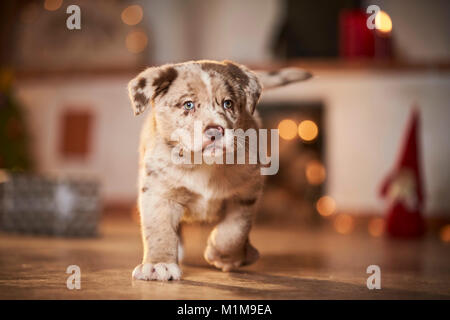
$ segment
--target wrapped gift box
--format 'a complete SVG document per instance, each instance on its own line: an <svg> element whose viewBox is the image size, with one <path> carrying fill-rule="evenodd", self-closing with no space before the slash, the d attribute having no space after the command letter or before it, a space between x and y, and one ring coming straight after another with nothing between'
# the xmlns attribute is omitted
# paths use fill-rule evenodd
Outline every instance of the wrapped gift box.
<svg viewBox="0 0 450 320"><path fill-rule="evenodd" d="M100 214L99 187L96 181L77 179L54 179L41 176L24 174L10 174L4 182L0 183L0 228L4 231L21 233L63 236L97 236Z"/></svg>

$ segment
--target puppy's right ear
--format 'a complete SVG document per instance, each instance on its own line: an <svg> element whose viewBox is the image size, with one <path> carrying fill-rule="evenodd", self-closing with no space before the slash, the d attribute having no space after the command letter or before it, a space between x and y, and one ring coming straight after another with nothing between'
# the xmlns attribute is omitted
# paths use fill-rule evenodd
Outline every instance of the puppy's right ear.
<svg viewBox="0 0 450 320"><path fill-rule="evenodd" d="M128 87L129 95L135 115L143 113L150 103L154 101L156 98L164 96L168 92L170 87L178 75L177 69L170 65L166 65L159 67L151 67L140 73L139 75L129 82Z"/></svg>

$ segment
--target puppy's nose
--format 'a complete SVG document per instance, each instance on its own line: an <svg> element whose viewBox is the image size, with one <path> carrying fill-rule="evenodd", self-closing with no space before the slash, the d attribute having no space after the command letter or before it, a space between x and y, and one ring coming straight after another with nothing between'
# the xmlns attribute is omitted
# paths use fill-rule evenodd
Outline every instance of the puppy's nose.
<svg viewBox="0 0 450 320"><path fill-rule="evenodd" d="M204 131L205 136L212 141L213 141L222 137L224 133L224 129L222 126L214 124L211 124L206 127Z"/></svg>

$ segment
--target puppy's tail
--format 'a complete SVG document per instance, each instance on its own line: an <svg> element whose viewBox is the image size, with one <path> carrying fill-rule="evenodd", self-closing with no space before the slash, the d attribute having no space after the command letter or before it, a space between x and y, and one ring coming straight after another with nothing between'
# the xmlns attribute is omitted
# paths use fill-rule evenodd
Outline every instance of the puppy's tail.
<svg viewBox="0 0 450 320"><path fill-rule="evenodd" d="M258 78L263 87L263 90L266 90L283 86L287 85L291 83L299 82L304 81L309 79L313 76L310 72L303 69L293 67L289 67L273 71L255 71Z"/></svg>

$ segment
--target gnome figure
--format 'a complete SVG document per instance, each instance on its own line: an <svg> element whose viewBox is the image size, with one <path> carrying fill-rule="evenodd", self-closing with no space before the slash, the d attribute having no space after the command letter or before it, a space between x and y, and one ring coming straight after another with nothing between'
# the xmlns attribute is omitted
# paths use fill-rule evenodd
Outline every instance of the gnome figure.
<svg viewBox="0 0 450 320"><path fill-rule="evenodd" d="M419 125L419 111L413 110L406 133L401 152L396 165L392 173L388 175L381 188L381 196L387 199L389 203L388 209L386 215L386 229L388 234L394 237L410 238L423 236L425 229L425 222L422 213L424 205L423 183L421 174L419 144L418 145Z"/></svg>

